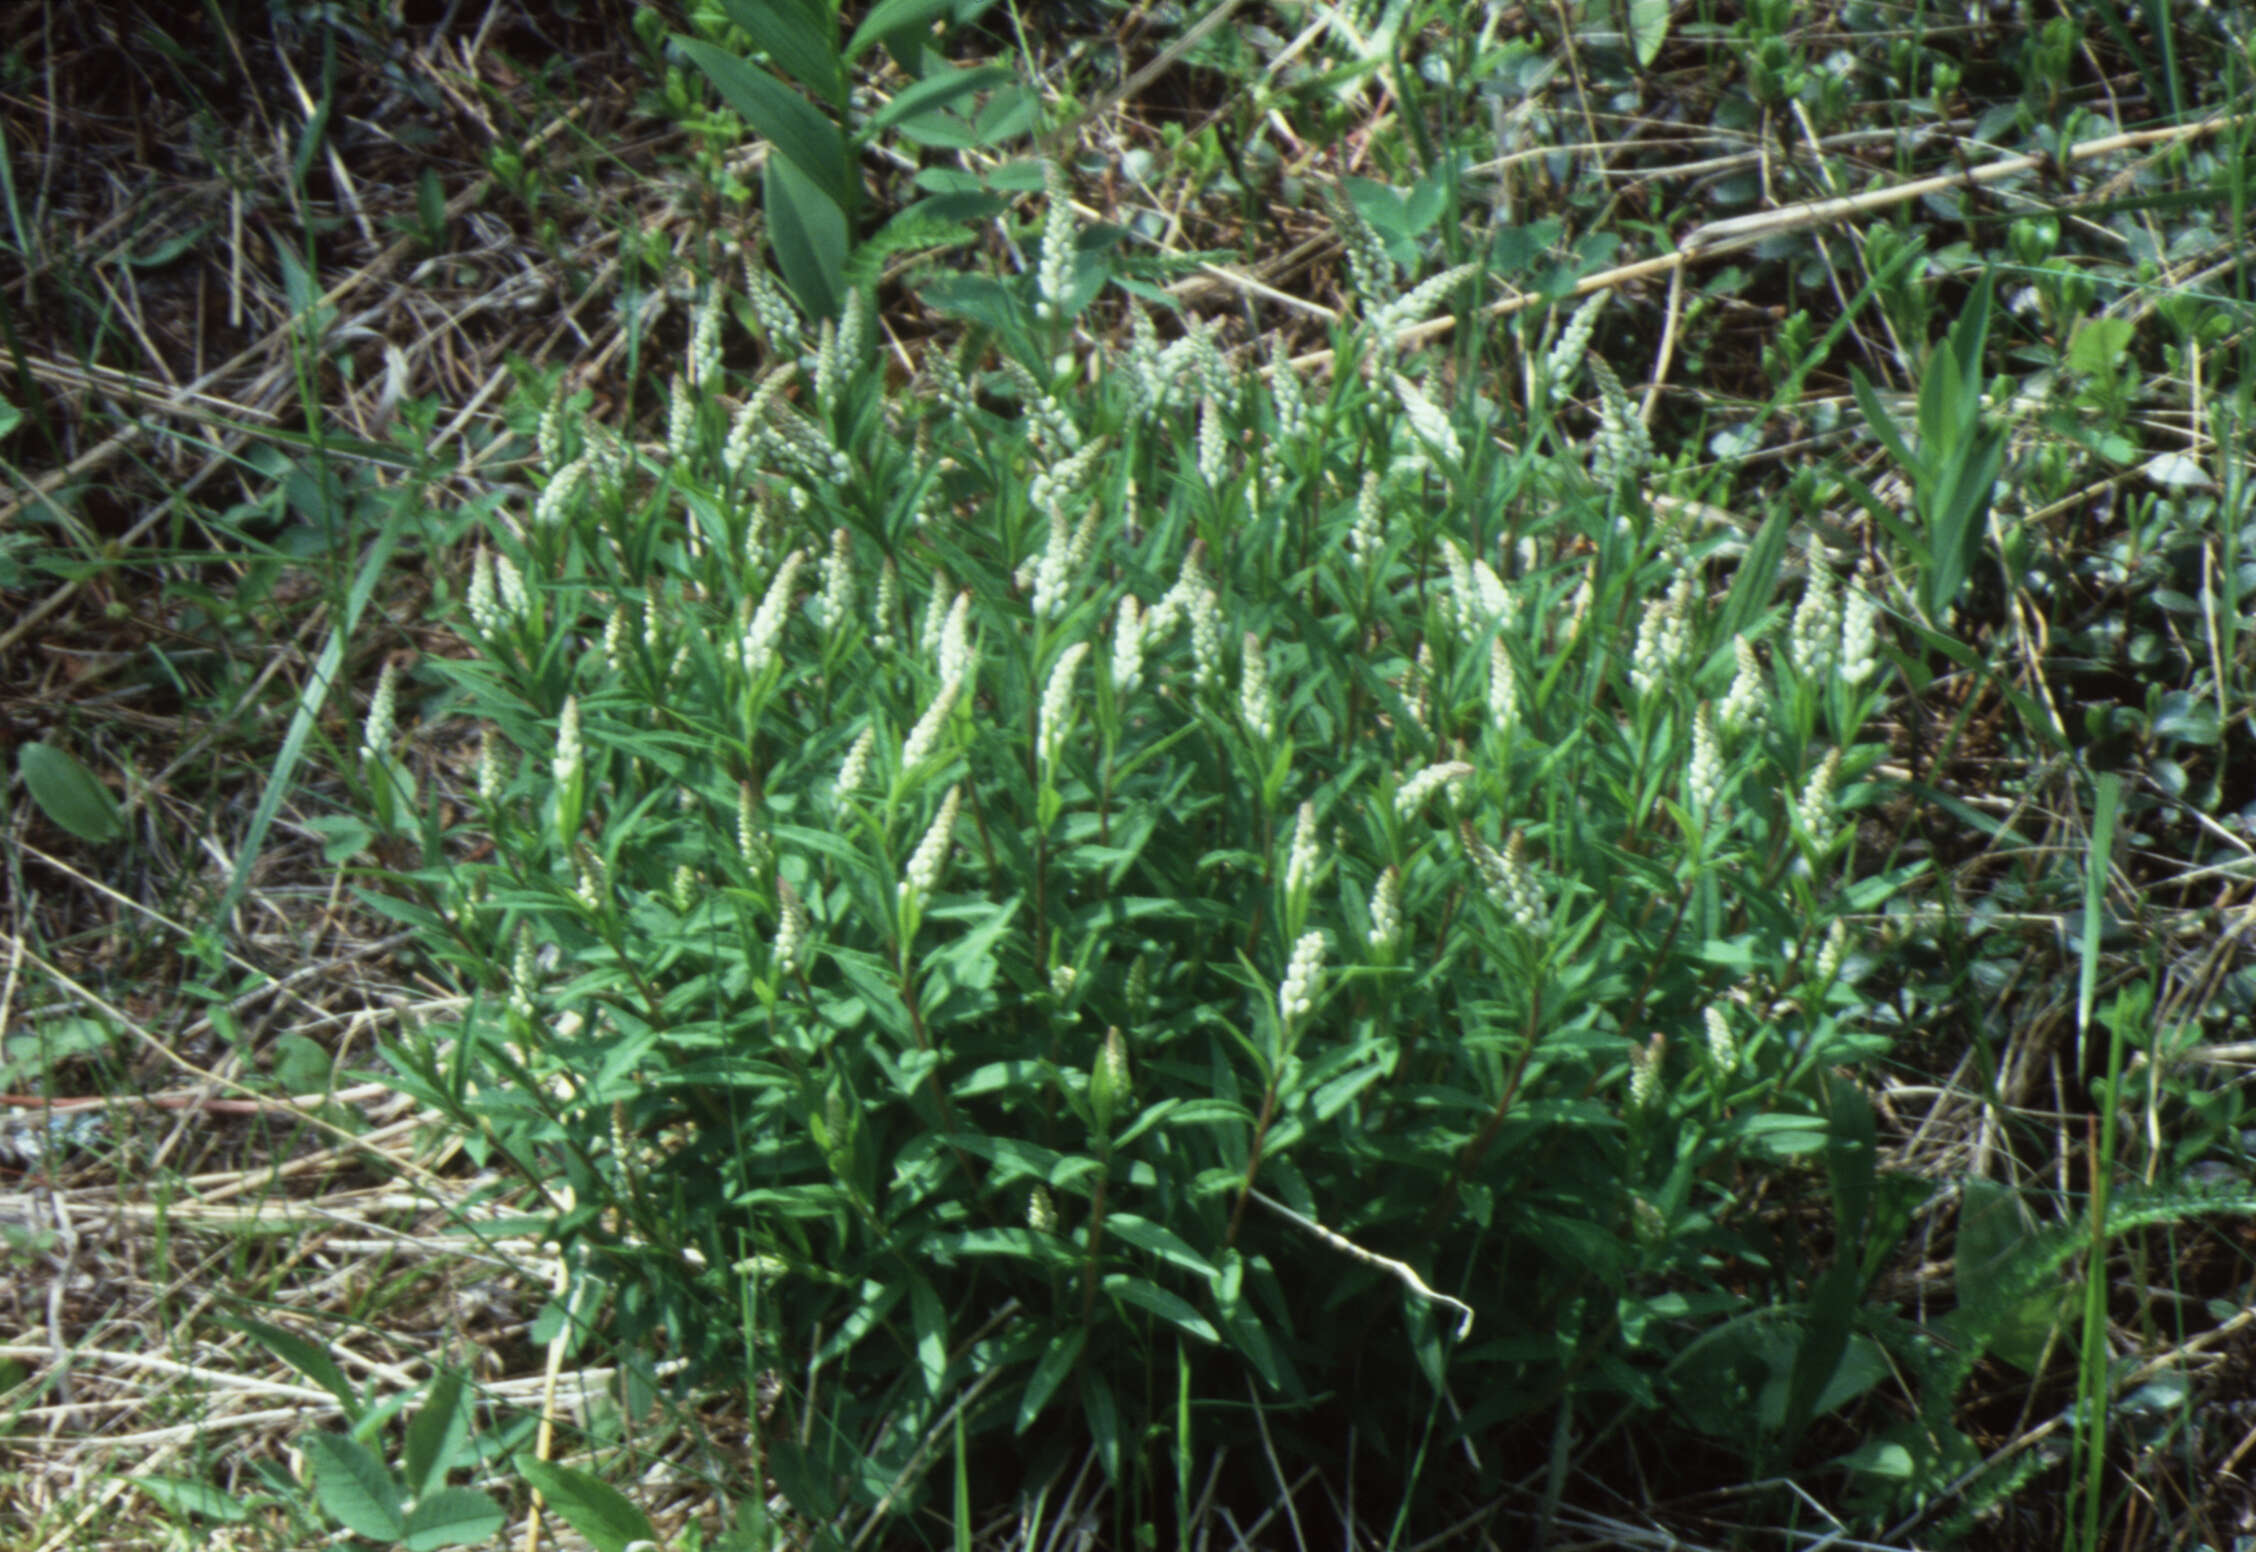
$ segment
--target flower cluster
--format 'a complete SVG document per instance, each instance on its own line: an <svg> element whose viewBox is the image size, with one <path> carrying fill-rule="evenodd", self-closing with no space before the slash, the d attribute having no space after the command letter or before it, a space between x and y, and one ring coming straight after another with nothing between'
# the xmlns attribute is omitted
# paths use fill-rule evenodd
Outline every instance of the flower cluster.
<svg viewBox="0 0 2256 1552"><path fill-rule="evenodd" d="M1463 786L1474 773L1472 765L1459 761L1430 764L1416 772L1397 789L1394 800L1396 817L1406 820L1420 812L1434 793L1446 786L1450 792L1450 800L1453 807L1460 801Z"/></svg>
<svg viewBox="0 0 2256 1552"><path fill-rule="evenodd" d="M1806 679L1819 680L1832 669L1841 639L1843 620L1834 578L1820 561L1813 560L1804 592L1792 618L1788 640L1788 656L1796 671Z"/></svg>
<svg viewBox="0 0 2256 1552"><path fill-rule="evenodd" d="M1311 930L1301 935L1295 945L1279 994L1279 1010L1285 1023L1290 1027L1305 1019L1313 1012L1320 985L1326 941L1322 931Z"/></svg>
<svg viewBox="0 0 2256 1552"><path fill-rule="evenodd" d="M1500 734L1509 735L1518 722L1518 688L1516 672L1510 653L1502 637L1498 636L1491 640L1487 704L1491 723Z"/></svg>
<svg viewBox="0 0 2256 1552"><path fill-rule="evenodd" d="M1373 565L1383 550L1384 537L1381 521L1382 479L1377 469L1366 472L1358 493L1355 520L1349 536L1349 544L1357 562L1366 567Z"/></svg>
<svg viewBox="0 0 2256 1552"><path fill-rule="evenodd" d="M1042 164L1047 202L1037 273L1037 314L1045 321L1055 321L1062 317L1062 307L1073 283L1076 229L1063 167L1053 159Z"/></svg>
<svg viewBox="0 0 2256 1552"><path fill-rule="evenodd" d="M823 583L817 606L818 621L826 629L835 630L851 615L856 589L850 531L841 525L833 530L830 549L820 566Z"/></svg>
<svg viewBox="0 0 2256 1552"><path fill-rule="evenodd" d="M361 755L364 763L373 763L383 758L388 751L393 737L396 711L397 675L393 664L387 661L383 666L365 721Z"/></svg>
<svg viewBox="0 0 2256 1552"><path fill-rule="evenodd" d="M1401 876L1399 868L1391 865L1382 871L1373 894L1370 906L1371 926L1367 934L1367 941L1372 949L1383 954L1390 953L1399 944L1403 928L1401 909Z"/></svg>
<svg viewBox="0 0 2256 1552"><path fill-rule="evenodd" d="M1570 316L1545 360L1542 376L1551 393L1555 394L1568 388L1580 372L1600 315L1610 296L1610 291L1600 290L1592 293Z"/></svg>
<svg viewBox="0 0 2256 1552"><path fill-rule="evenodd" d="M1298 810L1294 831L1289 847L1284 886L1288 895L1300 895L1312 883L1320 858L1320 843L1316 831L1316 815L1313 803L1303 801Z"/></svg>
<svg viewBox="0 0 2256 1552"><path fill-rule="evenodd" d="M1844 683L1854 686L1864 683L1877 671L1877 624L1878 606L1869 595L1861 591L1853 591L1847 596L1843 609L1840 661L1840 676Z"/></svg>
<svg viewBox="0 0 2256 1552"><path fill-rule="evenodd" d="M1715 716L1709 704L1704 702L1696 708L1693 730L1693 749L1686 768L1686 781L1690 808L1695 815L1706 816L1714 813L1720 801L1723 776L1723 763L1716 731Z"/></svg>
<svg viewBox="0 0 2256 1552"><path fill-rule="evenodd" d="M1735 673L1726 694L1718 709L1717 720L1721 730L1730 735L1759 728L1765 719L1764 685L1761 663L1752 644L1744 634L1734 637Z"/></svg>
<svg viewBox="0 0 2256 1552"><path fill-rule="evenodd" d="M741 646L742 663L748 678L757 682L775 660L777 648L787 623L799 574L806 562L805 552L795 549L786 557L774 576L744 635Z"/></svg>
<svg viewBox="0 0 2256 1552"><path fill-rule="evenodd" d="M900 899L905 903L927 899L939 883L951 846L961 803L961 789L959 784L950 788L937 815L913 854L899 888Z"/></svg>
<svg viewBox="0 0 2256 1552"><path fill-rule="evenodd" d="M842 797L858 791L866 781L876 743L876 728L866 726L852 746L840 769L836 785L837 794Z"/></svg>
<svg viewBox="0 0 2256 1552"><path fill-rule="evenodd" d="M1683 659L1689 644L1693 582L1690 572L1680 572L1663 599L1649 600L1645 607L1633 651L1630 678L1640 694L1651 695L1664 688L1673 669Z"/></svg>
<svg viewBox="0 0 2256 1552"><path fill-rule="evenodd" d="M1391 351L1396 334L1425 320L1448 294L1465 281L1482 272L1484 265L1467 263L1442 271L1368 315L1368 328L1373 348L1379 351Z"/></svg>
<svg viewBox="0 0 2256 1552"><path fill-rule="evenodd" d="M1429 454L1452 466L1461 465L1464 459L1464 448L1447 414L1426 397L1421 388L1397 372L1389 376L1397 399L1403 409L1412 432Z"/></svg>
<svg viewBox="0 0 2256 1552"><path fill-rule="evenodd" d="M800 974L806 967L812 951L812 931L809 916L799 895L788 881L779 877L777 883L780 918L773 949L773 960L779 971L786 976Z"/></svg>
<svg viewBox="0 0 2256 1552"><path fill-rule="evenodd" d="M963 689L963 680L959 677L951 677L945 680L912 729L901 751L901 771L904 777L916 771L937 747L939 736Z"/></svg>
<svg viewBox="0 0 2256 1552"><path fill-rule="evenodd" d="M1117 692L1124 697L1133 693L1140 685L1142 675L1145 615L1133 594L1123 594L1115 614L1112 659L1112 680Z"/></svg>
<svg viewBox="0 0 2256 1552"><path fill-rule="evenodd" d="M1647 427L1609 364L1601 356L1588 357L1588 366L1600 390L1600 430L1592 445L1592 476L1600 486L1611 490L1621 480L1638 478L1654 461L1654 448Z"/></svg>
<svg viewBox="0 0 2256 1552"><path fill-rule="evenodd" d="M1460 840L1483 877L1489 897L1516 928L1540 937L1546 928L1543 894L1530 865L1526 862L1524 837L1515 830L1500 853L1480 839L1468 821L1460 825Z"/></svg>
<svg viewBox="0 0 2256 1552"><path fill-rule="evenodd" d="M1057 760L1073 722L1073 685L1080 663L1090 650L1089 642L1080 641L1068 646L1055 663L1045 688L1039 715L1038 750L1041 763L1046 769Z"/></svg>
<svg viewBox="0 0 2256 1552"><path fill-rule="evenodd" d="M1248 630L1243 636L1243 665L1240 686L1240 710L1248 730L1257 738L1265 742L1275 737L1277 714L1274 696L1269 685L1265 653L1259 635Z"/></svg>
<svg viewBox="0 0 2256 1552"><path fill-rule="evenodd" d="M1367 304L1375 302L1393 289L1394 265L1381 238L1346 195L1342 192L1333 198L1332 207L1339 238L1342 244L1356 295Z"/></svg>
<svg viewBox="0 0 2256 1552"><path fill-rule="evenodd" d="M1795 803L1794 814L1796 826L1819 851L1829 848L1835 832L1832 804L1841 761L1841 750L1831 748L1812 773Z"/></svg>

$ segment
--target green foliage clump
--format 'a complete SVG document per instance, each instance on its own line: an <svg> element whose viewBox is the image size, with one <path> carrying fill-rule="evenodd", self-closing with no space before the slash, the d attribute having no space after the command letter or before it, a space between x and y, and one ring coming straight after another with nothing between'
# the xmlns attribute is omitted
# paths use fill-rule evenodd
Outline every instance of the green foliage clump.
<svg viewBox="0 0 2256 1552"><path fill-rule="evenodd" d="M491 856L425 868L407 912L474 993L460 1021L395 1054L413 1087L470 1123L480 1155L546 1187L554 1232L611 1297L614 1322L706 1362L827 1379L770 1463L804 1510L911 1500L926 1437L967 1394L974 1439L1068 1418L1127 1488L1158 1495L1157 1439L1177 1457L1247 1431L1246 1400L1315 1430L1327 1399L1388 1444L1544 1422L1563 1404L1609 1418L1654 1411L1767 1450L1883 1372L1846 1317L1878 1259L1861 1238L1813 1323L1805 1252L1754 1221L1749 1199L1832 1190L1883 1253L1905 1213L1873 1198L1870 1115L1834 1073L1881 1051L1856 989L1859 925L1904 879L1857 856L1887 620L1880 600L1785 528L1654 495L1651 446L1613 375L1589 356L1604 416L1592 470L1549 418L1584 373L1587 315L1532 372L1529 410L1459 391L1391 342L1471 278L1454 270L1342 328L1329 378L1227 355L1217 329L1193 323L1171 341L1133 300L1120 347L1091 345L1089 260L1056 199L1029 276L947 286L969 346L927 346L910 392L888 389L864 292L812 329L756 266L749 275L771 365L752 385L719 379L720 297L707 298L662 446L635 447L558 397L537 408L537 499L487 529L464 590L472 658L445 664L457 708L487 728L474 820Z"/></svg>

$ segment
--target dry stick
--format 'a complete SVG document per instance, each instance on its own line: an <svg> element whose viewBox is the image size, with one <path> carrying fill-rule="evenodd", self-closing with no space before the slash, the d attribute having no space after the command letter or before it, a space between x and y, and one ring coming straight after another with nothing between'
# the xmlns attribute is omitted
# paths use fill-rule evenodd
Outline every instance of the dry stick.
<svg viewBox="0 0 2256 1552"><path fill-rule="evenodd" d="M1369 1251L1255 1189L1249 1193L1253 1199L1341 1252L1390 1274L1427 1302L1445 1305L1459 1312L1461 1319L1457 1335L1462 1341L1472 1325L1474 1313L1470 1306L1455 1298L1431 1289L1408 1264Z"/></svg>
<svg viewBox="0 0 2256 1552"><path fill-rule="evenodd" d="M1772 236L1858 217L1950 189L1990 184L2056 163L2076 163L2150 145L2179 144L2245 123L2249 114L2210 118L2190 125L2125 133L2080 143L2058 157L2021 155L1969 170L1925 178L1852 196L1805 202L1755 214L1707 223L1690 232L1674 252L1589 275L1578 281L1565 300L1679 270L1695 260L1717 257L1744 249ZM1392 338L1396 348L1427 342L1455 328L1455 316L1442 316L1398 331ZM1507 316L1552 300L1541 294L1526 294L1497 302L1482 311L1484 319ZM1292 359L1292 366L1305 370L1329 370L1336 352L1326 349Z"/></svg>

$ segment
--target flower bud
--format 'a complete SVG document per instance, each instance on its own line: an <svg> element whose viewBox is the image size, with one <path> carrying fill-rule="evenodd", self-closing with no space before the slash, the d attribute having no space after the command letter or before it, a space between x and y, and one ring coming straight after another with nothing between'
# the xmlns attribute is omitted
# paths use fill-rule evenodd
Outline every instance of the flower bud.
<svg viewBox="0 0 2256 1552"><path fill-rule="evenodd" d="M1118 1026L1110 1026L1090 1078L1090 1096L1099 1134L1109 1136L1114 1118L1124 1101L1130 1098L1131 1082L1124 1038Z"/></svg>

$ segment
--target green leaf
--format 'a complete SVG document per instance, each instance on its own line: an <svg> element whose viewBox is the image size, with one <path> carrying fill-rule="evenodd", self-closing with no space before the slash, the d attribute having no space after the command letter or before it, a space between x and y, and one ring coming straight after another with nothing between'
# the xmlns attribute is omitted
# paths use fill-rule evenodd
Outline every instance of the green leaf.
<svg viewBox="0 0 2256 1552"><path fill-rule="evenodd" d="M1040 111L1040 100L1022 82L995 93L974 120L973 128L981 146L994 146L1026 134L1035 123Z"/></svg>
<svg viewBox="0 0 2256 1552"><path fill-rule="evenodd" d="M1770 599L1794 522L1787 509L1775 506L1764 520L1737 567L1731 589L1718 616L1715 639L1727 645L1733 637L1749 630Z"/></svg>
<svg viewBox="0 0 2256 1552"><path fill-rule="evenodd" d="M36 804L53 823L82 841L98 844L116 840L127 830L117 803L104 784L67 753L44 743L32 742L19 747L17 769Z"/></svg>
<svg viewBox="0 0 2256 1552"><path fill-rule="evenodd" d="M781 269L801 307L813 318L836 318L844 300L839 285L846 266L850 244L848 226L842 207L790 160L771 156L764 169L763 182L769 241Z"/></svg>
<svg viewBox="0 0 2256 1552"><path fill-rule="evenodd" d="M910 1299L916 1351L927 1394L938 1397L948 1369L946 1310L928 1278L917 1275L910 1282Z"/></svg>
<svg viewBox="0 0 2256 1552"><path fill-rule="evenodd" d="M965 274L938 276L917 289L923 303L945 314L1007 335L1018 331L1028 321L1010 294L989 276Z"/></svg>
<svg viewBox="0 0 2256 1552"><path fill-rule="evenodd" d="M2212 698L2181 691L2169 691L2161 697L2152 724L2154 736L2210 746L2219 741L2221 731L2216 703Z"/></svg>
<svg viewBox="0 0 2256 1552"><path fill-rule="evenodd" d="M1211 1278L1217 1274L1213 1265L1169 1229L1136 1215L1112 1212L1106 1216L1106 1232L1137 1248L1202 1276Z"/></svg>
<svg viewBox="0 0 2256 1552"><path fill-rule="evenodd" d="M2106 316L2082 319L2076 326L2066 354L2066 365L2075 373L2097 376L2111 375L2119 358L2128 347L2135 332L2135 322L2128 317Z"/></svg>
<svg viewBox="0 0 2256 1552"><path fill-rule="evenodd" d="M1869 428L1900 467L1916 477L1925 467L1905 441L1892 416L1861 369L1852 364L1850 368L1852 391Z"/></svg>
<svg viewBox="0 0 2256 1552"><path fill-rule="evenodd" d="M1086 1344L1087 1329L1080 1325L1073 1325L1054 1333L1028 1380L1022 1396L1014 1427L1014 1434L1023 1434L1046 1408L1060 1385L1073 1371Z"/></svg>
<svg viewBox="0 0 2256 1552"><path fill-rule="evenodd" d="M446 1367L433 1379L422 1404L406 1428L404 1466L409 1491L419 1499L443 1483L446 1474L460 1457L468 1439L470 1418L462 1372Z"/></svg>
<svg viewBox="0 0 2256 1552"><path fill-rule="evenodd" d="M348 1419L357 1422L363 1410L360 1397L322 1345L297 1333L247 1317L225 1318L222 1323L249 1336L274 1355L337 1397Z"/></svg>
<svg viewBox="0 0 2256 1552"><path fill-rule="evenodd" d="M632 1542L656 1540L655 1533L647 1517L618 1491L588 1472L542 1460L527 1453L513 1458L518 1473L543 1495L549 1506L600 1552L623 1552Z"/></svg>
<svg viewBox="0 0 2256 1552"><path fill-rule="evenodd" d="M253 1508L232 1494L204 1482L157 1475L132 1476L119 1474L115 1479L129 1483L171 1514L195 1516L225 1524L240 1524L252 1519Z"/></svg>
<svg viewBox="0 0 2256 1552"><path fill-rule="evenodd" d="M855 203L842 131L812 106L772 76L712 44L676 34L674 42L705 73L728 106L737 112L756 133L769 142L773 151L792 164L844 215ZM777 165L772 155L767 166Z"/></svg>
<svg viewBox="0 0 2256 1552"><path fill-rule="evenodd" d="M767 1466L777 1485L792 1508L808 1523L821 1524L835 1517L838 1505L831 1484L831 1473L819 1463L807 1448L792 1438L773 1438L767 1441Z"/></svg>
<svg viewBox="0 0 2256 1552"><path fill-rule="evenodd" d="M103 1053L117 1038L119 1032L101 1020L79 1016L47 1018L27 1027L20 1027L0 1042L0 1088L21 1088L27 1078L43 1077L67 1061Z"/></svg>
<svg viewBox="0 0 2256 1552"><path fill-rule="evenodd" d="M1082 1400L1093 1444L1105 1469L1108 1481L1119 1482L1122 1465L1122 1424L1117 1401L1103 1376L1094 1366L1082 1372Z"/></svg>
<svg viewBox="0 0 2256 1552"><path fill-rule="evenodd" d="M783 70L841 113L848 101L837 44L835 19L816 19L799 0L723 0L723 9Z"/></svg>
<svg viewBox="0 0 2256 1552"><path fill-rule="evenodd" d="M954 9L957 0L881 0L864 18L847 43L844 56L851 61L890 35L912 29L922 29Z"/></svg>
<svg viewBox="0 0 2256 1552"><path fill-rule="evenodd" d="M431 1552L446 1547L479 1545L490 1541L506 1525L506 1514L500 1505L485 1495L466 1488L441 1488L418 1499L406 1518L399 1543L409 1552Z"/></svg>
<svg viewBox="0 0 2256 1552"><path fill-rule="evenodd" d="M398 1541L405 1526L400 1488L383 1464L364 1446L343 1434L317 1433L306 1441L305 1453L311 1465L315 1497L325 1512L340 1526L357 1535L384 1542Z"/></svg>
<svg viewBox="0 0 2256 1552"><path fill-rule="evenodd" d="M1671 0L1630 0L1629 12L1630 30L1634 51L1640 68L1650 68L1669 34Z"/></svg>
<svg viewBox="0 0 2256 1552"><path fill-rule="evenodd" d="M965 97L1015 80L1011 72L995 65L952 70L912 84L871 115L855 135L858 142L867 144L894 124L902 124L905 133L910 133L907 121L924 114L937 113Z"/></svg>
<svg viewBox="0 0 2256 1552"><path fill-rule="evenodd" d="M323 838L322 849L324 860L329 866L340 866L367 851L376 838L376 830L366 821L355 814L318 815L306 822L306 828Z"/></svg>
<svg viewBox="0 0 2256 1552"><path fill-rule="evenodd" d="M2015 1284L2020 1258L2043 1248L2044 1237L2015 1190L1988 1179L1971 1178L1963 1186L1954 1257L1958 1294L1962 1308L1997 1322L1991 1350L1999 1357L2033 1373L2064 1306L2065 1291L2057 1287L2041 1287L2001 1310L2000 1306Z"/></svg>
<svg viewBox="0 0 2256 1552"><path fill-rule="evenodd" d="M1220 1340L1219 1332L1192 1306L1179 1296L1137 1277L1115 1272L1104 1277L1103 1286L1107 1293L1125 1302L1140 1307L1203 1341L1217 1344Z"/></svg>
<svg viewBox="0 0 2256 1552"><path fill-rule="evenodd" d="M1828 1084L1827 1166L1833 1201L1835 1233L1834 1260L1811 1289L1808 1319L1795 1350L1780 1425L1781 1450L1790 1452L1822 1409L1840 1371L1863 1288L1861 1251L1870 1216L1876 1167L1876 1131L1871 1105L1854 1083L1836 1076Z"/></svg>

